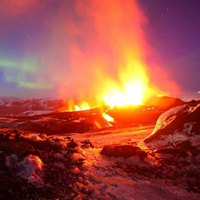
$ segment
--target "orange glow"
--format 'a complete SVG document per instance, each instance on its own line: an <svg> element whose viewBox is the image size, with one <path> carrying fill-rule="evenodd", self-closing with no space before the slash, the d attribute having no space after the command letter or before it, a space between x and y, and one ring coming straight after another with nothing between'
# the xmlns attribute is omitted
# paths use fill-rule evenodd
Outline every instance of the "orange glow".
<svg viewBox="0 0 200 200"><path fill-rule="evenodd" d="M87 110L91 109L90 105L86 102L78 103L80 104L76 105L75 101L72 99L66 101L66 106L61 109L59 109L59 112L63 112L76 111Z"/></svg>
<svg viewBox="0 0 200 200"><path fill-rule="evenodd" d="M103 117L109 122L114 122L114 118L113 118L107 114L103 113Z"/></svg>
<svg viewBox="0 0 200 200"><path fill-rule="evenodd" d="M136 79L133 79L124 84L124 88L121 90L118 88L110 88L108 94L107 92L104 96L104 100L106 103L106 104L110 105L111 108L116 105L118 106L131 105L138 105L142 103L143 95L144 97L145 86L141 79L137 78L139 79L134 78Z"/></svg>
<svg viewBox="0 0 200 200"><path fill-rule="evenodd" d="M74 1L73 10L78 17L80 23L76 23L76 20L65 17L62 13L55 18L55 24L60 25L52 27L52 32L59 31L58 37L64 40L61 47L58 38L53 37L51 45L48 49L59 49L61 57L59 63L51 63L51 65L59 66L62 70L62 74L55 77L55 80L59 80L58 86L58 90L61 96L70 94L75 97L92 98L97 98L99 101L98 106L103 101L112 108L113 106L136 105L143 104L153 97L162 94L167 95L163 91L169 92L175 88L169 81L169 79L157 64L152 60L160 55L155 56L153 50L146 41L147 36L147 32L145 28L149 21L143 13L137 0L126 0L126 4L121 0L89 0L87 1ZM78 105L74 108L77 102L72 106L72 110L81 110L88 109L90 107ZM65 12L65 2L60 8L60 13Z"/></svg>
<svg viewBox="0 0 200 200"><path fill-rule="evenodd" d="M95 59L91 59L93 68L96 73L97 77L101 80L100 84L96 85L96 92L98 92L98 96L101 96L106 104L113 108L113 106L136 105L142 104L154 95L162 92L154 86L153 88L150 82L150 77L147 72L148 67L145 61L145 55L148 51L148 46L144 40L145 36L141 26L146 23L146 19L139 7L136 1L128 0L125 5L122 1L116 0L118 1L107 1L99 4L97 12L95 15L95 26L97 30L99 39L103 44L108 45L108 47L112 53L112 57L105 54L99 55L94 55ZM102 17L102 13L106 13L107 17L106 20ZM110 7L114 7L111 11ZM99 43L98 46L102 47Z"/></svg>
<svg viewBox="0 0 200 200"><path fill-rule="evenodd" d="M106 104L110 105L111 108L116 105L116 106L133 105L138 105L142 104L145 99L149 97L154 92L152 88L151 89L148 83L149 81L145 68L145 64L138 58L137 57L137 61L133 59L127 59L127 67L119 72L119 80L120 84L116 84L108 81L107 92L105 92L104 97L103 97Z"/></svg>
<svg viewBox="0 0 200 200"><path fill-rule="evenodd" d="M75 109L76 111L85 110L89 110L90 108L89 104L85 102L79 105L80 106L75 105Z"/></svg>
<svg viewBox="0 0 200 200"><path fill-rule="evenodd" d="M102 128L100 124L101 123L99 123L95 121L94 123L96 126L96 128Z"/></svg>

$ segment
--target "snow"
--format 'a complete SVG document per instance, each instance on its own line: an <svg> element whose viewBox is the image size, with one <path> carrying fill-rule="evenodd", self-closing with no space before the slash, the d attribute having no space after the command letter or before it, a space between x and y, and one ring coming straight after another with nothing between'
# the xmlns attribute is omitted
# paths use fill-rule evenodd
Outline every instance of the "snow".
<svg viewBox="0 0 200 200"><path fill-rule="evenodd" d="M40 115L52 113L52 110L29 110L27 111L26 111L22 113L18 114L18 116L31 116Z"/></svg>
<svg viewBox="0 0 200 200"><path fill-rule="evenodd" d="M18 163L19 168L21 168L21 172L19 174L22 178L26 179L29 182L33 184L37 187L42 187L44 183L43 184L42 175L42 171L43 163L39 157L31 154L30 155L25 157L22 162Z"/></svg>
<svg viewBox="0 0 200 200"><path fill-rule="evenodd" d="M18 160L18 156L14 154L9 155L11 156L6 156L5 166L8 168L13 168L13 167Z"/></svg>
<svg viewBox="0 0 200 200"><path fill-rule="evenodd" d="M141 163L140 158L137 156L132 156L128 158L125 160L126 165L134 165L132 166L139 165Z"/></svg>
<svg viewBox="0 0 200 200"><path fill-rule="evenodd" d="M176 113L183 109L186 106L184 105L180 105L182 106L178 106L167 111L162 114L161 115L158 119L155 127L153 132L151 133L153 134L158 130L162 129L168 125L175 119L176 115ZM167 120L165 119L170 118Z"/></svg>
<svg viewBox="0 0 200 200"><path fill-rule="evenodd" d="M53 166L61 169L64 170L66 169L65 165L61 162L56 162L58 163L54 163Z"/></svg>
<svg viewBox="0 0 200 200"><path fill-rule="evenodd" d="M155 124L145 126L141 126L116 128L97 129L84 134L64 134L47 136L42 134L26 133L26 135L21 134L20 137L28 141L47 141L51 144L59 148L58 152L51 151L47 154L51 154L53 162L51 166L53 169L60 170L61 174L64 174L70 165L71 172L78 181L74 182L70 186L77 195L76 197L63 197L63 199L100 199L105 200L109 199L132 200L130 199L139 200L177 200L188 200L186 199L195 200L200 199L200 194L189 192L185 189L183 185L179 186L175 186L170 182L165 183L166 180L151 178L153 177L147 177L137 173L136 167L140 167L149 170L158 165L158 161L154 157L149 154L142 160L137 156L132 156L126 159L123 157L114 158L114 157L109 158L99 154L105 145L120 145L131 144L133 145L140 144L145 137L152 133ZM15 165L18 169L18 175L37 187L45 187L44 181L43 177L49 168L38 156L30 155L20 160L14 155L6 156L6 167L11 168ZM178 141L183 141L188 138L185 132L191 132L191 122L184 125L184 134L177 131L174 136L170 135L164 139L168 142L174 142L174 138ZM80 146L82 141L88 139L94 144L94 148L90 147L90 145L85 145L84 150ZM70 141L65 138L69 135L78 146L71 148L67 147ZM167 114L177 113L181 108L171 111ZM195 156L196 162L200 162L199 156ZM167 116L163 115L160 121L165 120ZM69 153L69 150L73 150L77 152ZM128 173L127 169L131 169L132 173ZM162 142L156 145L165 145ZM80 166L80 160L84 162ZM59 183L59 177L55 180ZM53 170L53 173L58 173ZM70 180L65 180L66 182Z"/></svg>
<svg viewBox="0 0 200 200"><path fill-rule="evenodd" d="M77 153L73 153L70 158L72 163L74 163L72 164L78 163L79 160L84 158L83 157L81 154Z"/></svg>
<svg viewBox="0 0 200 200"><path fill-rule="evenodd" d="M93 131L82 135L76 134L72 135L76 142L87 138L91 140L95 146L95 148L85 148L83 155L74 152L71 157L74 164L81 158L85 159L82 168L75 168L74 171L77 174L82 174L83 179L80 177L78 182L74 185L73 189L79 194L76 199L83 199L83 191L91 193L90 198L93 199L125 199L123 200L138 199L150 200L175 199L185 200L188 199L199 199L200 195L188 192L182 187L174 186L170 183L166 183L163 181L149 178L139 175L129 174L122 169L124 169L129 166L136 166L138 165L150 168L155 165L158 165L158 161L149 154L142 163L138 156L133 156L126 159L122 157L116 158L108 158L100 154L102 147L106 145L125 144L134 142L139 143L144 137L152 132L153 127L134 127L115 130L109 129L105 130ZM123 168L115 168L115 164L121 165ZM63 136L52 136L60 138ZM184 138L178 138L181 140Z"/></svg>
<svg viewBox="0 0 200 200"><path fill-rule="evenodd" d="M64 155L60 153L57 153L53 154L53 155L56 160L64 161L65 159Z"/></svg>
<svg viewBox="0 0 200 200"><path fill-rule="evenodd" d="M50 113L62 107L66 106L66 101L62 99L56 98L43 98L45 99L30 98L26 99L13 97L0 97L0 106L3 106L8 111L10 116L14 115L23 116L33 116L37 115L46 114ZM7 115L4 111L0 111L0 114L5 115ZM12 110L8 108L12 108L14 110ZM21 110L21 114L20 112Z"/></svg>
<svg viewBox="0 0 200 200"><path fill-rule="evenodd" d="M199 135L192 132L192 129L194 125L198 122L198 118L192 120L197 120L197 122L195 121L191 121L183 123L183 121L181 125L181 126L176 129L172 127L170 128L169 126L175 119L181 115L185 114L189 115L196 111L200 106L200 103L195 106L193 106L185 104L186 105L179 106L169 110L161 115L158 119L155 127L153 131L147 138L151 137L152 135L157 134L157 139L153 139L151 142L147 142L145 143L141 142L140 145L146 146L146 148L156 149L167 148L173 148L174 146L180 142L186 141L190 141L192 144L192 146L196 146L200 144L200 137ZM166 127L169 129L167 129L169 133L167 134L161 130ZM157 133L161 133L159 135L159 137Z"/></svg>
<svg viewBox="0 0 200 200"><path fill-rule="evenodd" d="M176 187L165 183L161 180L150 179L136 174L134 175L130 175L121 169L119 168L113 168L113 165L116 161L124 164L131 165L139 164L140 162L139 158L131 157L125 161L123 158L114 159L112 158L109 159L99 154L99 149L92 149L90 148L85 150L85 154L84 157L86 158L87 162L84 163L82 167L82 172L84 173L84 177L87 181L87 185L81 184L81 179L74 187L79 194L82 190L92 191L91 199L120 199L124 200L137 199L152 200L159 199L157 200L168 199L179 199L183 200L190 199L198 199L199 195L191 194L189 193L182 188ZM150 157L147 159L150 164L155 164L156 161ZM76 199L83 197L81 194Z"/></svg>
<svg viewBox="0 0 200 200"><path fill-rule="evenodd" d="M16 173L17 171L17 176L22 177L20 178L26 179L29 183L33 184L37 187L41 187L43 186L43 182L42 178L43 174L42 170L43 164L42 160L37 156L31 154L25 157L24 157L22 161L19 160L17 155L13 154L10 154L12 155L6 157L6 159L5 166L9 169L15 169Z"/></svg>
<svg viewBox="0 0 200 200"><path fill-rule="evenodd" d="M42 134L40 138L40 134L34 133L35 134L30 133L32 134L20 134L20 136L18 137L22 138L34 141L41 141L46 139L46 137L44 135L46 134Z"/></svg>
<svg viewBox="0 0 200 200"><path fill-rule="evenodd" d="M140 144L142 144L146 145L148 149L150 147L151 149L166 148L172 148L175 143L178 143L183 141L187 141L189 137L188 136L188 135L178 131L172 134L168 135L164 135L160 136L160 139L159 140L155 140L149 143L145 143L145 144L143 142Z"/></svg>
<svg viewBox="0 0 200 200"><path fill-rule="evenodd" d="M114 128L110 128L93 130L93 131L82 134L73 133L69 134L63 134L53 135L53 136L61 139L64 136L71 136L76 140L78 141L88 139L92 141L95 146L96 147L101 148L107 145L116 144L129 144L138 143L144 138L153 132L154 124L151 124L144 127L140 126L139 128L138 126L132 127L126 127L118 129Z"/></svg>

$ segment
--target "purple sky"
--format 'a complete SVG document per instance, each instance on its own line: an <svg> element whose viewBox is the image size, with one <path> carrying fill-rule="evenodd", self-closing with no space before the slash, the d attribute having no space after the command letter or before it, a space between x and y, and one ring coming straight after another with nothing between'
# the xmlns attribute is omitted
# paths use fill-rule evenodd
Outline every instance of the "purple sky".
<svg viewBox="0 0 200 200"><path fill-rule="evenodd" d="M95 5L88 5L95 1L87 0L81 0L76 2L84 2L83 4L79 3L75 5L76 1L70 0L66 1L62 0L43 1L35 0L20 0L22 1L1 0L0 5L0 96L36 97L54 97L60 94L58 89L62 88L70 94L77 95L71 91L69 85L76 85L75 90L81 86L85 92L88 86L84 84L84 80L89 78L93 84L97 80L92 78L91 68L87 70L77 66L75 70L71 65L70 60L75 55L70 53L73 46L73 53L77 43L82 51L90 52L89 48L92 47L92 43L96 44L95 29L94 24L87 21L87 27L84 23L85 18L84 13L87 11L87 17L94 13L87 10L88 9L96 8ZM168 77L179 86L184 96L190 93L197 97L200 90L200 31L200 1L196 0L139 0L138 2L148 22L143 28L147 42L156 52L146 57L147 62L154 62L167 73ZM73 59L73 64L79 64L83 61L78 59ZM111 69L104 69L109 74L116 73ZM106 49L107 54L111 54L109 50L102 45L101 49ZM153 74L154 69L150 66L148 70ZM75 76L78 70L82 76ZM160 78L155 83L159 84ZM64 47L70 46L70 48L61 48ZM87 66L87 61L83 64ZM87 40L83 39L88 36Z"/></svg>
<svg viewBox="0 0 200 200"><path fill-rule="evenodd" d="M146 0L141 1L146 8L146 14L149 19L149 25L148 27L151 33L150 36L151 45L155 47L159 53L162 59L162 67L166 69L170 74L170 75L175 82L187 91L196 92L199 90L200 82L199 76L200 72L200 9L200 1L192 0L169 0L165 1L155 0Z"/></svg>

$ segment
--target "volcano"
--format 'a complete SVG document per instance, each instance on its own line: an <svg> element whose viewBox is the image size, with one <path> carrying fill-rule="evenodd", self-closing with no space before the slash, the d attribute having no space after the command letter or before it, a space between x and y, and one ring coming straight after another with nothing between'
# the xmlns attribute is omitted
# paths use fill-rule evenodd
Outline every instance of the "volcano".
<svg viewBox="0 0 200 200"><path fill-rule="evenodd" d="M68 0L62 1L20 0L0 0L0 93L5 96L0 98L0 200L15 199L85 200L89 199L102 200L200 200L200 101L195 100L187 102L173 96L183 96L184 91L191 92L197 91L198 81L197 71L199 62L199 10L198 4L191 1L161 1L152 2L145 0ZM195 29L198 29L197 42L192 34ZM10 95L18 97L6 97Z"/></svg>

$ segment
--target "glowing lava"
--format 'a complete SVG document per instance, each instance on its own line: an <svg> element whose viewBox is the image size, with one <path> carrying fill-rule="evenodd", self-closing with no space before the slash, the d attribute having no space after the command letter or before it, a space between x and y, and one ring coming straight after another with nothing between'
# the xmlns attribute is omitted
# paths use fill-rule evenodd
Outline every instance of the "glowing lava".
<svg viewBox="0 0 200 200"><path fill-rule="evenodd" d="M108 104L111 108L114 106L137 105L144 104L150 99L160 94L165 94L162 89L163 83L173 89L163 74L159 67L155 68L154 63L151 58L153 51L146 41L147 32L142 29L148 24L148 20L143 13L137 0L126 0L126 4L121 0L90 0L86 1L76 1L75 8L77 16L81 19L80 23L76 23L76 21L72 20L66 22L69 26L64 25L66 33L60 35L68 35L71 39L66 41L66 50L64 47L63 52L68 52L69 63L64 66L70 66L71 76L66 78L63 82L71 87L63 90L66 87L61 87L60 92L67 91L77 97L81 96L84 99L94 98L98 101L97 105ZM91 107L79 105L76 101L72 106L72 110L84 110L89 109ZM160 84L155 85L155 82Z"/></svg>
<svg viewBox="0 0 200 200"><path fill-rule="evenodd" d="M79 105L80 106L75 105L75 111L85 110L89 110L90 108L89 104L85 102L84 102Z"/></svg>
<svg viewBox="0 0 200 200"><path fill-rule="evenodd" d="M152 91L148 84L149 79L146 72L145 67L145 66L142 61L141 61L138 57L137 62L132 59L128 60L127 66L129 66L127 68L122 71L122 69L119 73L119 82L118 84L114 83L114 84L108 81L108 87L107 91L104 95L104 99L105 103L111 107L111 108L116 105L116 106L135 105L139 105L149 96Z"/></svg>
<svg viewBox="0 0 200 200"><path fill-rule="evenodd" d="M104 95L104 101L111 107L115 106L115 105L119 106L130 105L138 105L142 103L143 96L143 92L145 89L143 83L138 79L139 80L134 80L125 84L124 88L121 90L118 88L111 88L109 91L109 92Z"/></svg>
<svg viewBox="0 0 200 200"><path fill-rule="evenodd" d="M105 113L103 113L102 116L109 122L114 122L114 118Z"/></svg>

